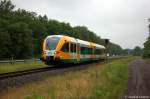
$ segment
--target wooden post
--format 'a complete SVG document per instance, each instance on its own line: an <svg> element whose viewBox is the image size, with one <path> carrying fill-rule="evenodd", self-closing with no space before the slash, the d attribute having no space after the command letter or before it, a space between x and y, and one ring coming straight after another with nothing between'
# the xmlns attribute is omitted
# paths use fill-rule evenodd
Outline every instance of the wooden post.
<svg viewBox="0 0 150 99"><path fill-rule="evenodd" d="M14 63L13 56L12 54L11 60L11 64L13 64Z"/></svg>
<svg viewBox="0 0 150 99"><path fill-rule="evenodd" d="M106 57L105 61L107 64L108 60L108 55L107 57L108 49L109 39L105 39L105 48L106 48L105 52L106 50L105 55L106 53L105 59Z"/></svg>

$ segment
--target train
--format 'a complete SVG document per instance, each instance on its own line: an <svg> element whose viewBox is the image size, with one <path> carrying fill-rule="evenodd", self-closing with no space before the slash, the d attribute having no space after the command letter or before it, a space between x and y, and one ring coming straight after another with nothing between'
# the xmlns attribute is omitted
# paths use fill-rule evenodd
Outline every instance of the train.
<svg viewBox="0 0 150 99"><path fill-rule="evenodd" d="M50 35L45 38L42 45L42 56L41 58L44 63L48 65L51 64L65 64L74 63L72 64L88 62L99 61L104 60L106 58L105 49L107 49L103 46L95 43L82 40L73 37L62 35Z"/></svg>

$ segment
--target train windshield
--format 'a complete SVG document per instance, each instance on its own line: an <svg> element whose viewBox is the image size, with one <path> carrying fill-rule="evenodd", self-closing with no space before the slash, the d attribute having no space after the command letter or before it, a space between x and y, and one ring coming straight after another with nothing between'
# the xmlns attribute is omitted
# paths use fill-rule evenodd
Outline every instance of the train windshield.
<svg viewBox="0 0 150 99"><path fill-rule="evenodd" d="M55 50L56 47L60 39L60 37L51 37L47 39L46 42L46 50Z"/></svg>

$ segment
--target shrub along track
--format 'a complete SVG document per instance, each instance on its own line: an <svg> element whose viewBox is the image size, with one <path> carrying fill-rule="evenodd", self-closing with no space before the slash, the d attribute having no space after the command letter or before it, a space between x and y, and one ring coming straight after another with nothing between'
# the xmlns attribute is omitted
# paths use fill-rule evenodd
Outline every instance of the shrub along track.
<svg viewBox="0 0 150 99"><path fill-rule="evenodd" d="M90 67L88 66L93 66L101 64L103 64L103 62L99 63L101 62L98 62L94 63L87 63L74 65L62 66L52 67L42 68L29 70L14 72L10 73L0 74L0 93L7 91L10 88L21 86L25 84L30 83L34 81L42 80L46 78L47 77L54 75L59 75L64 73L68 71L76 71L84 69Z"/></svg>

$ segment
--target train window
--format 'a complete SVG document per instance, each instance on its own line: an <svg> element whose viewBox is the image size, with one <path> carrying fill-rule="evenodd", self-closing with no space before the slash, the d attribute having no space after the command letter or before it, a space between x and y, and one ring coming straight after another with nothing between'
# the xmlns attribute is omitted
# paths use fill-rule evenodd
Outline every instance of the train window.
<svg viewBox="0 0 150 99"><path fill-rule="evenodd" d="M90 48L87 48L87 54L90 54Z"/></svg>
<svg viewBox="0 0 150 99"><path fill-rule="evenodd" d="M96 49L95 52L95 54L98 54L98 49Z"/></svg>
<svg viewBox="0 0 150 99"><path fill-rule="evenodd" d="M98 49L98 54L101 54L101 49Z"/></svg>
<svg viewBox="0 0 150 99"><path fill-rule="evenodd" d="M104 54L105 52L105 50L103 49L101 49L101 54Z"/></svg>
<svg viewBox="0 0 150 99"><path fill-rule="evenodd" d="M98 54L98 49L96 49L95 52L95 54Z"/></svg>
<svg viewBox="0 0 150 99"><path fill-rule="evenodd" d="M101 49L96 49L95 52L95 54L101 54L102 53Z"/></svg>
<svg viewBox="0 0 150 99"><path fill-rule="evenodd" d="M96 54L100 53L99 52L98 48L97 50L96 48Z"/></svg>
<svg viewBox="0 0 150 99"><path fill-rule="evenodd" d="M83 54L88 54L88 48L86 46L84 51L85 53Z"/></svg>
<svg viewBox="0 0 150 99"><path fill-rule="evenodd" d="M91 47L90 50L90 54L93 54L93 51Z"/></svg>
<svg viewBox="0 0 150 99"><path fill-rule="evenodd" d="M86 54L89 54L89 48L85 48L87 49Z"/></svg>
<svg viewBox="0 0 150 99"><path fill-rule="evenodd" d="M74 52L74 44L71 43L70 45L70 49L71 53Z"/></svg>
<svg viewBox="0 0 150 99"><path fill-rule="evenodd" d="M65 52L69 52L69 43L68 42L64 44L61 50L61 51Z"/></svg>
<svg viewBox="0 0 150 99"><path fill-rule="evenodd" d="M74 44L74 51L76 54L76 44Z"/></svg>
<svg viewBox="0 0 150 99"><path fill-rule="evenodd" d="M75 53L76 51L76 44L71 43L70 45L70 49L71 53Z"/></svg>
<svg viewBox="0 0 150 99"><path fill-rule="evenodd" d="M87 47L81 47L81 54L90 54L92 51L92 49Z"/></svg>
<svg viewBox="0 0 150 99"><path fill-rule="evenodd" d="M96 50L97 49L93 48L93 54L96 54Z"/></svg>
<svg viewBox="0 0 150 99"><path fill-rule="evenodd" d="M84 47L81 47L81 54L84 54Z"/></svg>

